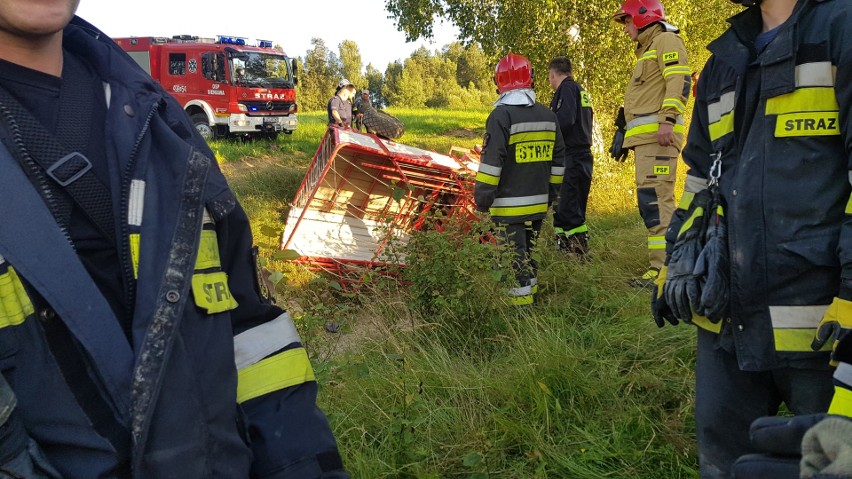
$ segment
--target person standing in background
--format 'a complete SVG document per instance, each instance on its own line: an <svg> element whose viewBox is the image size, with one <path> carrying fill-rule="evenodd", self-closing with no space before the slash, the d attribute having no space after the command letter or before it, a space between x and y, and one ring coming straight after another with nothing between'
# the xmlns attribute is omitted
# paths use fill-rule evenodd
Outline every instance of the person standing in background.
<svg viewBox="0 0 852 479"><path fill-rule="evenodd" d="M578 259L584 260L589 259L589 229L585 219L593 171L593 157L591 152L593 111L589 94L574 80L571 62L568 57L561 56L553 59L549 64L548 73L549 82L555 93L550 105L551 110L556 114L565 146L566 156L565 173L560 189L558 201L554 211L554 225L556 242L558 250Z"/></svg>

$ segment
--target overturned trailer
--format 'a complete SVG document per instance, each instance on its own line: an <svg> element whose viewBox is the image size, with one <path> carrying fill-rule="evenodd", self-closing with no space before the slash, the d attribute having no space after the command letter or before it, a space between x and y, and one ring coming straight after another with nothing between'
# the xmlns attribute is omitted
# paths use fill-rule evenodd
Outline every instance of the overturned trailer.
<svg viewBox="0 0 852 479"><path fill-rule="evenodd" d="M428 219L437 215L446 220L474 221L473 185L478 165L478 155L467 149L454 147L445 155L398 143L370 134L330 127L325 134L291 205L280 245L282 249L294 251L298 256L297 261L335 275L345 284L359 281L366 270L395 271L406 262L404 256L388 250L390 245L406 243L411 232L436 225Z"/></svg>

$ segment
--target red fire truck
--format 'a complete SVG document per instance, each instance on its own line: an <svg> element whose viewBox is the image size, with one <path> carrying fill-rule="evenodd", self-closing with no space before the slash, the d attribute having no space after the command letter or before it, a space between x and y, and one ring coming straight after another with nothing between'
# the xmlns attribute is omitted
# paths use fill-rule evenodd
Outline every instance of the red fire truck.
<svg viewBox="0 0 852 479"><path fill-rule="evenodd" d="M273 48L271 41L259 40L256 46L249 45L244 38L221 36L214 39L185 35L170 38L152 37L117 38L116 42L144 69L181 103L203 137L209 139L230 134L276 138L280 131L290 135L297 126L297 107L295 91L297 63L282 52Z"/></svg>

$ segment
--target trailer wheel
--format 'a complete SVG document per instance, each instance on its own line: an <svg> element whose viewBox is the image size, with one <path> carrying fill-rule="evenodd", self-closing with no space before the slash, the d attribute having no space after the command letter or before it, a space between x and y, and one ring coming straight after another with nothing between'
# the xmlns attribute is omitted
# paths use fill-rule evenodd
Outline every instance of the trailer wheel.
<svg viewBox="0 0 852 479"><path fill-rule="evenodd" d="M405 126L399 119L385 112L377 110L373 108L368 108L363 110L363 124L368 133L374 133L378 136L389 139L396 139L402 136L405 131Z"/></svg>
<svg viewBox="0 0 852 479"><path fill-rule="evenodd" d="M191 116L191 119L195 127L199 133L204 139L208 141L216 138L216 133L214 128L209 123L206 114L202 113L196 113Z"/></svg>

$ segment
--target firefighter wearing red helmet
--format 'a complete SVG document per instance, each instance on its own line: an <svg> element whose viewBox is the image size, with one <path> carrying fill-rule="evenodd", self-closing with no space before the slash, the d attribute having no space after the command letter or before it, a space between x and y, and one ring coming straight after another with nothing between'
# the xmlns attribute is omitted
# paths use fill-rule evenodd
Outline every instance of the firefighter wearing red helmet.
<svg viewBox="0 0 852 479"><path fill-rule="evenodd" d="M565 148L556 115L547 107L537 102L533 86L533 70L528 58L510 52L497 63L494 78L499 96L486 122L486 131L482 143L481 160L475 182L474 195L477 211L490 214L491 220L498 226L497 231L502 241L513 246L515 252L514 267L516 283L508 291L510 301L519 306L532 304L537 288L537 264L532 255L532 250L550 205L554 203L564 174Z"/></svg>
<svg viewBox="0 0 852 479"><path fill-rule="evenodd" d="M690 90L691 79L684 42L677 34L679 30L665 21L665 12L659 0L625 0L612 19L624 25L624 30L636 44L636 65L626 88L623 111L616 122L617 130L609 153L618 161L625 161L629 149L634 150L637 193L639 211L648 232L647 244L650 265L642 276L631 281L634 286L651 288L665 260L665 233L674 208L674 186L678 157L683 143L684 131L683 115Z"/></svg>

